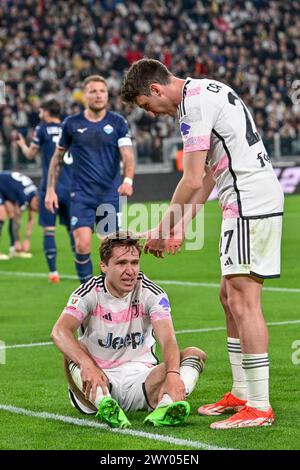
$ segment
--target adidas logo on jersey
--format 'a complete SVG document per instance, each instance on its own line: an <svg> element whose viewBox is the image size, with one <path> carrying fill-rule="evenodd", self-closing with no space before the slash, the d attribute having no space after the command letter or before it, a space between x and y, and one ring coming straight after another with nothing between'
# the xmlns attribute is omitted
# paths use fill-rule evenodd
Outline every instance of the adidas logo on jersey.
<svg viewBox="0 0 300 470"><path fill-rule="evenodd" d="M113 337L113 333L108 333L108 334L104 341L98 338L98 342L99 346L106 348L120 349L124 347L132 346L132 349L135 349L143 344L145 340L144 334L143 334L139 332L133 332L135 333L128 334L127 333L125 337L118 336L114 338Z"/></svg>
<svg viewBox="0 0 300 470"><path fill-rule="evenodd" d="M229 256L224 264L224 266L228 266L233 265L233 262Z"/></svg>
<svg viewBox="0 0 300 470"><path fill-rule="evenodd" d="M103 318L107 320L112 321L112 317L110 312L108 313L104 315L103 314Z"/></svg>
<svg viewBox="0 0 300 470"><path fill-rule="evenodd" d="M86 128L78 128L77 131L78 132L82 134L83 133L88 129Z"/></svg>

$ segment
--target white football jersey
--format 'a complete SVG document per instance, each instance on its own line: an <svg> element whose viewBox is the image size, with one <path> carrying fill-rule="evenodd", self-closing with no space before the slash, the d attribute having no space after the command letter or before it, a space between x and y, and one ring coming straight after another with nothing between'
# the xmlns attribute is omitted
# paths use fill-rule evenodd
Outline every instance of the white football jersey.
<svg viewBox="0 0 300 470"><path fill-rule="evenodd" d="M163 319L171 320L171 312L168 297L162 289L140 272L137 283L133 291L123 298L117 298L111 295L106 287L104 276L94 277L74 291L70 297L66 307L64 308L63 313L74 316L82 323L84 332L81 341L85 344L96 363L103 369L108 369L117 367L127 362L143 362L151 367L159 362L154 354L155 346L155 339L153 335L153 322Z"/></svg>
<svg viewBox="0 0 300 470"><path fill-rule="evenodd" d="M223 83L209 79L193 79L188 77L185 82L182 94L182 100L178 107L178 114L185 153L207 149L207 164L212 171L217 186L219 199L224 218L239 217L247 218L268 217L283 214L283 192L272 167L269 157L250 113L246 106L233 89Z"/></svg>

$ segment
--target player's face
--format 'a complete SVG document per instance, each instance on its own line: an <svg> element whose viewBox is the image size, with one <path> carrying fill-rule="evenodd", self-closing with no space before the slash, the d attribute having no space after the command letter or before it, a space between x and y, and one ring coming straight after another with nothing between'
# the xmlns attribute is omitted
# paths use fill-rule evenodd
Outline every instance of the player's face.
<svg viewBox="0 0 300 470"><path fill-rule="evenodd" d="M84 92L84 96L87 108L88 108L95 112L99 112L103 110L107 107L108 101L108 92L107 88L105 84L101 82L91 82L86 85Z"/></svg>
<svg viewBox="0 0 300 470"><path fill-rule="evenodd" d="M134 247L117 246L113 248L112 256L109 260L107 265L101 262L101 270L105 273L107 286L111 294L119 297L123 297L133 290L136 284L140 266L139 251Z"/></svg>
<svg viewBox="0 0 300 470"><path fill-rule="evenodd" d="M159 89L161 90L150 91L151 94L149 96L145 95L138 95L135 100L135 103L144 110L151 115L157 116L158 115L164 115L175 116L177 112L177 105L173 103L171 99L166 95L164 94L163 89Z"/></svg>

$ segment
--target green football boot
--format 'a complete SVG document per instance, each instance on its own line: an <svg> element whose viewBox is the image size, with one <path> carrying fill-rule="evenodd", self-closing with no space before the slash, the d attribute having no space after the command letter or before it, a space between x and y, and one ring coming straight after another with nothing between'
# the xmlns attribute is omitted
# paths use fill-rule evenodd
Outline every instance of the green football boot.
<svg viewBox="0 0 300 470"><path fill-rule="evenodd" d="M124 412L119 405L116 400L110 397L104 397L100 402L98 411L96 415L98 417L103 421L113 428L119 428L124 429L130 427L131 425Z"/></svg>
<svg viewBox="0 0 300 470"><path fill-rule="evenodd" d="M182 424L186 420L189 415L190 411L190 406L188 402L184 401L179 401L173 403L169 405L163 406L157 408L146 417L144 421L145 424L151 424L155 426L176 426Z"/></svg>

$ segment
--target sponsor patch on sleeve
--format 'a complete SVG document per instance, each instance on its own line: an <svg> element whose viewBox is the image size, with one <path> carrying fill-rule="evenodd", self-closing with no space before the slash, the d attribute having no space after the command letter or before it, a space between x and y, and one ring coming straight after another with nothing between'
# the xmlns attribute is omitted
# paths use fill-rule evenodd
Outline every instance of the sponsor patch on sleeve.
<svg viewBox="0 0 300 470"><path fill-rule="evenodd" d="M71 296L67 304L68 307L71 307L76 308L80 300L80 297Z"/></svg>
<svg viewBox="0 0 300 470"><path fill-rule="evenodd" d="M164 297L160 300L159 305L161 305L162 306L164 310L169 310L170 308L170 304L167 298L165 297Z"/></svg>

